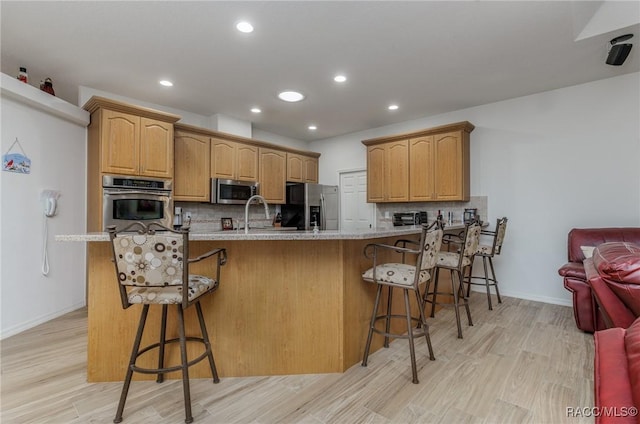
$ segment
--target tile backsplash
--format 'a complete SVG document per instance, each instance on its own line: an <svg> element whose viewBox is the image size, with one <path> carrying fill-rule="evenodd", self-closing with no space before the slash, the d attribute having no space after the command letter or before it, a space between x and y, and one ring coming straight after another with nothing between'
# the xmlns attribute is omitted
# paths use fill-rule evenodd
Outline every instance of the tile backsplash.
<svg viewBox="0 0 640 424"><path fill-rule="evenodd" d="M420 202L398 203L381 203L377 204L376 213L376 224L379 229L393 228L393 213L400 212L426 211L429 223L436 218L438 212L440 210L445 220L447 220L448 212L453 212L453 222L463 222L464 208L476 208L481 221L487 221L487 207L488 203L487 196L471 196L469 202Z"/></svg>
<svg viewBox="0 0 640 424"><path fill-rule="evenodd" d="M174 202L174 207L182 207L183 218L186 212L191 212L191 232L206 232L222 230L221 218L231 218L235 228L244 226L245 205L220 205L204 203L190 202ZM261 202L260 204L251 205L249 211L249 218L251 226L255 227L260 226L272 226L272 219L266 219L265 218L264 207ZM269 205L270 217L271 218L279 211L279 206L275 205Z"/></svg>

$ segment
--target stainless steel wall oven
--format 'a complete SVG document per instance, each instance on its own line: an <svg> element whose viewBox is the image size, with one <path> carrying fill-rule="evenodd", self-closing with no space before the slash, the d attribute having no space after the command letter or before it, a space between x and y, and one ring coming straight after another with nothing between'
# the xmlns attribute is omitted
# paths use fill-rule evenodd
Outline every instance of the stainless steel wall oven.
<svg viewBox="0 0 640 424"><path fill-rule="evenodd" d="M103 175L103 229L110 225L114 225L118 228L122 228L134 222L141 221L147 224L154 222L171 228L173 223L172 180L144 177L134 177L110 175Z"/></svg>

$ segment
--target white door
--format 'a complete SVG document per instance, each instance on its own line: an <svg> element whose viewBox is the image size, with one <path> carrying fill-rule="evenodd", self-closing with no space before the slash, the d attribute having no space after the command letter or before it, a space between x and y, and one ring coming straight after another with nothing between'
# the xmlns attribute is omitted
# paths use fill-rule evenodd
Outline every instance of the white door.
<svg viewBox="0 0 640 424"><path fill-rule="evenodd" d="M375 228L375 203L367 203L367 178L366 171L346 171L340 173L340 204L341 230L354 230Z"/></svg>

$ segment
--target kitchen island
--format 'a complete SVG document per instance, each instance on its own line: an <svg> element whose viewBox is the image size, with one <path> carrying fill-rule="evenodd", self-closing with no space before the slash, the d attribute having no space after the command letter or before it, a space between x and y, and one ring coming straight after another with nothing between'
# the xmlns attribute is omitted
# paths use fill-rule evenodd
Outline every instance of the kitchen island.
<svg viewBox="0 0 640 424"><path fill-rule="evenodd" d="M343 372L361 360L375 294L375 286L362 281L361 275L372 263L362 255L365 244L372 243L392 244L400 238L419 239L420 227L401 227L387 230L345 231L295 231L251 230L249 234L233 231L190 234L190 256L194 257L214 248L227 248L228 262L222 269L219 290L201 301L220 377ZM88 365L87 377L90 382L123 380L140 312L139 304L123 311L120 301L108 233L90 233L82 235L59 235L55 240L87 242ZM149 331L145 332L143 343L157 341L159 334L159 308L151 308L149 315ZM190 273L210 275L215 264L206 260L191 265ZM186 312L187 334L199 334L195 312L192 307ZM208 365L204 361L189 370L192 377L210 377ZM180 362L177 346L171 346L168 353L171 363ZM374 337L372 352L382 346L382 337ZM141 357L152 366L157 359L151 353ZM401 296L395 296L393 309L402 310ZM399 255L389 251L385 260L401 261ZM189 357L196 355L202 347L195 343ZM135 374L138 379L151 379L155 376ZM462 225L453 225L448 230L463 229ZM180 378L179 373L172 373L168 378ZM174 317L170 316L169 330Z"/></svg>

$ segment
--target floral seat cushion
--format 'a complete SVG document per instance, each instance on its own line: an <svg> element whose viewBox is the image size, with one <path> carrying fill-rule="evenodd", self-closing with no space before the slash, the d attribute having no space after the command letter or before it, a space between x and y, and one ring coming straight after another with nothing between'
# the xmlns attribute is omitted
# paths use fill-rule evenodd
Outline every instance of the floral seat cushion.
<svg viewBox="0 0 640 424"><path fill-rule="evenodd" d="M489 245L479 245L477 250L476 253L476 254L489 256L492 254L493 246Z"/></svg>
<svg viewBox="0 0 640 424"><path fill-rule="evenodd" d="M131 304L177 304L181 303L183 299L182 286L172 286L160 287L156 286L140 287L134 287L128 293L128 299ZM189 281L188 300L191 301L213 289L217 288L219 282L214 279L199 275L189 275Z"/></svg>
<svg viewBox="0 0 640 424"><path fill-rule="evenodd" d="M452 252L438 252L437 262L437 266L441 267L452 268L457 268L459 260L459 254ZM469 266L471 263L470 259L464 255L463 260L463 267Z"/></svg>
<svg viewBox="0 0 640 424"><path fill-rule="evenodd" d="M383 284L390 284L409 287L413 286L416 266L398 263L388 263L386 264L375 266L376 276L377 281L374 281L373 276L374 267L369 269L363 273L363 280L370 282L375 282ZM428 271L422 270L419 276L419 283L427 282L430 278L430 275Z"/></svg>

